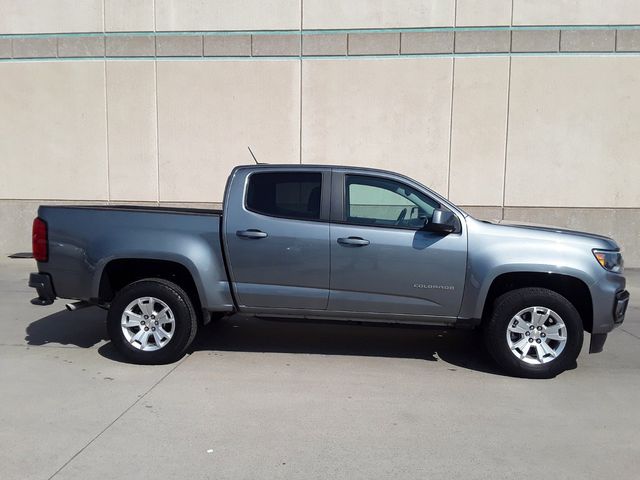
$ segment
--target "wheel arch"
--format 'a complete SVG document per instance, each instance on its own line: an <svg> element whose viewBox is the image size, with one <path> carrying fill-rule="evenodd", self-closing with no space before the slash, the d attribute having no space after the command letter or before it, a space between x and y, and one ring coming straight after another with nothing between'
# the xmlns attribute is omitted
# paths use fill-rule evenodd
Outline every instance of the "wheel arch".
<svg viewBox="0 0 640 480"><path fill-rule="evenodd" d="M561 295L574 305L582 320L584 330L591 333L593 328L593 307L591 294L588 286L584 281L576 277L569 275L554 273L533 272L521 271L500 274L493 279L488 289L483 305L481 318L484 323L491 313L496 299L501 295L509 291L521 288L536 287L549 289Z"/></svg>

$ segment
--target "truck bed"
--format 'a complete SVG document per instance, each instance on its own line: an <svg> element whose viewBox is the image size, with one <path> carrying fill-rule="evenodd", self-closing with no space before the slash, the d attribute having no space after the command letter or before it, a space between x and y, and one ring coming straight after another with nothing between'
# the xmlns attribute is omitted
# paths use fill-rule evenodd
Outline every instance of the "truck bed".
<svg viewBox="0 0 640 480"><path fill-rule="evenodd" d="M65 205L61 206L40 206L38 216L48 224L49 260L39 265L39 271L48 273L53 279L53 288L57 297L83 299L97 298L100 294L102 273L106 265L119 260L134 259L172 262L185 266L193 276L204 307L233 308L223 257L220 234L222 210L155 206L121 205Z"/></svg>

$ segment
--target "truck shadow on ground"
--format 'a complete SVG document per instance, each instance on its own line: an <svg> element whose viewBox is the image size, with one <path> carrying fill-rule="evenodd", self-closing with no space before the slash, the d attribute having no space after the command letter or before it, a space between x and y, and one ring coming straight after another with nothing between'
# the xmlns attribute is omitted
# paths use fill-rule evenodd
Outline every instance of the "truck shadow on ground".
<svg viewBox="0 0 640 480"><path fill-rule="evenodd" d="M501 375L482 346L481 336L479 332L467 330L445 330L408 326L337 323L316 323L301 321L277 321L233 316L200 328L191 351L223 351L366 356L417 359L432 362L444 361L453 369L461 368ZM109 343L106 328L106 312L98 308L87 308L75 312L61 311L34 321L27 327L25 340L30 345L42 345L53 343L90 348L102 343L97 350L99 354L113 361L127 363L126 359Z"/></svg>

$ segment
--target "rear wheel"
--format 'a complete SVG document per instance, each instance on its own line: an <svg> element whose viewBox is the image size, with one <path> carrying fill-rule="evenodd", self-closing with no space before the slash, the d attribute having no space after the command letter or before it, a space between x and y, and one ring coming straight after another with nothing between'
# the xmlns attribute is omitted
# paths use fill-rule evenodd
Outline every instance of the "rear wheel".
<svg viewBox="0 0 640 480"><path fill-rule="evenodd" d="M508 373L515 376L530 378L551 378L573 366L580 352L583 341L583 328L580 316L576 309L565 297L551 290L540 288L522 288L505 293L496 300L493 311L484 331L487 349L496 362Z"/></svg>
<svg viewBox="0 0 640 480"><path fill-rule="evenodd" d="M110 307L107 319L109 336L116 347L126 358L136 363L147 364L157 364L170 363L182 357L194 339L197 329L197 317L190 298L177 284L161 279L145 279L133 283L123 288L116 296Z"/></svg>

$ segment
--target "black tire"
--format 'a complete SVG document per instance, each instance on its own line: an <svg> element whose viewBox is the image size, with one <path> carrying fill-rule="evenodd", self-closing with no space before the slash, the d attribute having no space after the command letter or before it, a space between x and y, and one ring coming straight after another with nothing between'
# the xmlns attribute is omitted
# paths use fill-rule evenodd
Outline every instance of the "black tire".
<svg viewBox="0 0 640 480"><path fill-rule="evenodd" d="M581 318L575 307L563 296L553 291L542 288L522 288L505 293L495 301L493 311L484 328L484 336L485 344L491 356L504 371L512 376L541 379L554 377L566 370L574 367L583 343L583 326ZM528 363L515 356L509 347L507 339L507 330L514 316L524 309L537 306L551 309L560 316L566 327L566 343L564 348L558 356L547 363L535 364Z"/></svg>
<svg viewBox="0 0 640 480"><path fill-rule="evenodd" d="M182 358L193 341L197 331L197 316L191 300L184 290L174 283L163 279L150 278L131 283L118 292L110 307L107 317L107 329L112 342L118 350L130 361L140 364L164 364L174 362ZM168 305L173 313L175 330L171 338L162 348L152 351L144 351L133 346L127 339L121 328L121 319L126 307L135 300L142 297L155 297Z"/></svg>

